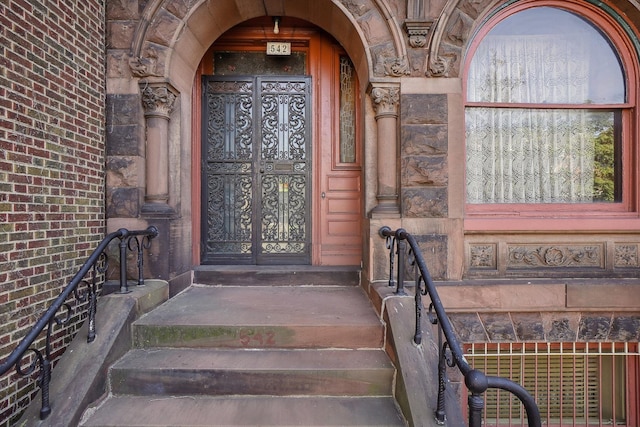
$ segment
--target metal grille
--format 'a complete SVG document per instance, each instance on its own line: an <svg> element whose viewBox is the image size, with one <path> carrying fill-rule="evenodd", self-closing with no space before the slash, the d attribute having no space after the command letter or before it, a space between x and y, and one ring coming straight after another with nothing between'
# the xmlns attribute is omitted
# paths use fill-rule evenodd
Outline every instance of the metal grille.
<svg viewBox="0 0 640 427"><path fill-rule="evenodd" d="M303 76L248 76L228 77L204 76L202 197L203 203L203 263L273 264L278 263L305 264L310 262L310 201L311 171L310 78Z"/></svg>
<svg viewBox="0 0 640 427"><path fill-rule="evenodd" d="M466 345L466 357L472 367L491 375L507 377L523 385L536 398L544 424L556 426L578 426L635 425L636 416L634 402L637 396L638 343L596 343L508 343L500 344L478 343ZM526 425L526 420L520 402L508 393L497 390L487 390L485 398L484 424L499 426Z"/></svg>

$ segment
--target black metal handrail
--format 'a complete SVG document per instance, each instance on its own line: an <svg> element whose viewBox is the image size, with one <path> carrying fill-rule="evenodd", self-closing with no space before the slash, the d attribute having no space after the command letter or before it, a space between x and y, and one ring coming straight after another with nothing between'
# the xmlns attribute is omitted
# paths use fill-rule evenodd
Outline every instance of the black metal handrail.
<svg viewBox="0 0 640 427"><path fill-rule="evenodd" d="M438 367L438 398L435 416L438 423L445 424L445 391L447 382L446 373L447 367L457 367L463 375L467 389L471 392L468 398L469 427L480 427L482 423L482 414L484 407L483 393L489 388L502 389L515 395L522 403L525 409L529 427L541 427L541 420L538 407L533 397L520 385L506 378L489 376L478 370L472 369L466 360L451 323L447 315L415 238L402 228L393 231L390 227L384 226L379 231L379 235L386 239L386 245L390 252L390 263L389 286L396 286L396 295L407 295L404 286L405 271L407 263L406 255L411 256L411 264L417 266L415 296L416 322L414 340L415 344L421 344L422 338L421 322L423 306L422 297L428 295L431 300L429 307L429 321L438 327L439 360ZM397 283L392 275L397 268Z"/></svg>
<svg viewBox="0 0 640 427"><path fill-rule="evenodd" d="M71 304L65 301L73 294L78 303L87 303L86 313L88 325L87 343L91 343L96 337L95 319L99 279L106 272L108 262L107 249L112 240L119 239L120 283L119 293L126 293L130 292L127 279L127 250L135 251L137 255L138 280L136 285L143 285L143 249L149 249L151 240L158 236L158 229L153 225L144 230L129 231L123 228L107 235L101 242L70 281L8 357L0 366L0 377L14 367L18 375L29 376L39 367L38 384L41 390L42 402L39 418L44 419L52 412L49 400L49 386L51 378L51 337L54 324L58 326L63 326L70 323L72 312ZM32 347L34 343L46 326L47 327L44 352ZM23 358L29 350L33 355L33 360L27 366L23 366ZM64 306L66 310L66 316L57 316L58 311ZM83 291L77 290L81 283L86 285L87 289ZM90 277L86 278L90 272Z"/></svg>

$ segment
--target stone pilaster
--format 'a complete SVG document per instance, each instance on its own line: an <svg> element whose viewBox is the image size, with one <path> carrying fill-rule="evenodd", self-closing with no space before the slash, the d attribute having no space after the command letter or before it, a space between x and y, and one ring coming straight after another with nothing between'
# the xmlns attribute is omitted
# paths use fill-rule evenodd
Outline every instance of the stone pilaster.
<svg viewBox="0 0 640 427"><path fill-rule="evenodd" d="M168 134L170 115L174 107L178 92L171 84L165 81L154 82L142 81L140 87L146 125L146 185L145 202L141 210L142 214L154 216L165 216L172 215L176 212L169 205L169 138Z"/></svg>
<svg viewBox="0 0 640 427"><path fill-rule="evenodd" d="M384 85L372 85L370 94L375 112L375 117L377 125L377 154L378 158L377 171L377 181L378 185L377 196L378 205L371 212L372 218L400 217L400 211L398 201L398 180L397 167L398 159L397 155L398 151L397 124L400 95L399 86L386 84Z"/></svg>

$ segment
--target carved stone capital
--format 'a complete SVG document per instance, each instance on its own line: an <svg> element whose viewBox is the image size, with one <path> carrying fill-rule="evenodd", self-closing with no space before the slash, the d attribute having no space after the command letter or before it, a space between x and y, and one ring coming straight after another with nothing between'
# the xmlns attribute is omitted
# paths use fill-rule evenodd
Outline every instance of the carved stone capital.
<svg viewBox="0 0 640 427"><path fill-rule="evenodd" d="M387 115L397 116L398 112L399 97L399 88L395 87L373 87L371 90L371 96L374 109L376 113L376 117Z"/></svg>
<svg viewBox="0 0 640 427"><path fill-rule="evenodd" d="M155 117L159 117L168 119L174 107L176 98L179 93L170 83L164 81L162 82L152 82L144 81L140 83L142 102L144 109L144 114L146 118Z"/></svg>
<svg viewBox="0 0 640 427"><path fill-rule="evenodd" d="M409 36L409 43L411 47L416 48L421 48L426 46L428 34L432 26L433 22L424 20L406 20L404 26L408 36Z"/></svg>

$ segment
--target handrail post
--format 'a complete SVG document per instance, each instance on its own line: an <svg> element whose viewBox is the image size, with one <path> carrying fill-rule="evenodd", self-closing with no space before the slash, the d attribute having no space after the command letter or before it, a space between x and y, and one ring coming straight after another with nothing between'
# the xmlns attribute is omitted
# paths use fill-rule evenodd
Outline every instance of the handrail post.
<svg viewBox="0 0 640 427"><path fill-rule="evenodd" d="M49 387L51 379L51 364L50 359L46 358L41 361L40 385L41 391L41 400L40 419L43 420L51 413L50 398L50 387Z"/></svg>
<svg viewBox="0 0 640 427"><path fill-rule="evenodd" d="M438 372L438 388L436 412L436 420L438 424L444 425L446 421L446 405L445 401L446 389L446 370L447 366L446 359L446 348L442 338L442 329L438 325L438 345L439 349Z"/></svg>
<svg viewBox="0 0 640 427"><path fill-rule="evenodd" d="M468 397L469 419L469 427L482 427L482 414L484 406L484 399L482 395L472 392Z"/></svg>
<svg viewBox="0 0 640 427"><path fill-rule="evenodd" d="M407 294L404 288L404 282L406 262L405 260L406 250L406 240L401 238L397 238L397 285L395 293L397 295L407 295Z"/></svg>
<svg viewBox="0 0 640 427"><path fill-rule="evenodd" d="M484 399L482 395L487 389L490 386L486 375L481 371L473 369L466 373L464 378L466 387L471 391L471 393L468 398L469 422L469 427L481 427L482 423L482 415L484 407Z"/></svg>
<svg viewBox="0 0 640 427"><path fill-rule="evenodd" d="M121 294L126 294L132 292L128 289L127 274L127 258L128 234L128 230L121 230L124 231L122 237L120 237L119 247L120 267L120 290L116 293Z"/></svg>

